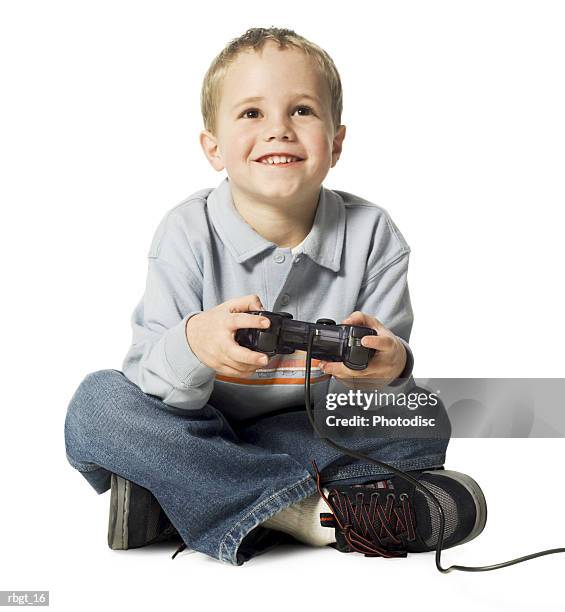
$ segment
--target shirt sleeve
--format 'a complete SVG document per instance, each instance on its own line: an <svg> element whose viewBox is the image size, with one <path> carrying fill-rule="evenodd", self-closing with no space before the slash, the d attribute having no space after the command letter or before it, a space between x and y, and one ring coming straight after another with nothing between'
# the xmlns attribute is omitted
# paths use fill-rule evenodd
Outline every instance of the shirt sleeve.
<svg viewBox="0 0 565 612"><path fill-rule="evenodd" d="M407 358L404 370L395 381L391 382L388 386L396 386L412 375L414 360L412 352L408 343L413 323L413 313L407 280L409 256L409 251L404 251L387 263L376 273L367 280L362 286L357 300L356 309L376 318L399 338L406 348Z"/></svg>
<svg viewBox="0 0 565 612"><path fill-rule="evenodd" d="M215 371L201 362L193 352L187 340L185 330L187 321L202 310L202 281L192 252L184 234L170 222L163 222L154 239L148 258L148 269L145 290L131 317L132 335L132 344L125 357L122 368L125 376L137 385L145 393L156 396L169 405L188 410L202 408L208 401L213 390Z"/></svg>

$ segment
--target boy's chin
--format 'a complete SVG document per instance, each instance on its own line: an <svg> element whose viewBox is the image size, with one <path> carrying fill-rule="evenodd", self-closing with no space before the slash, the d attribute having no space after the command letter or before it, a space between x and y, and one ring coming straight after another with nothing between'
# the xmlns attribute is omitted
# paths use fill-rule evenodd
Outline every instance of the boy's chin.
<svg viewBox="0 0 565 612"><path fill-rule="evenodd" d="M275 183L270 185L248 185L240 191L247 193L249 197L266 203L277 204L283 204L295 201L304 198L305 193L310 189L305 186L298 184L290 186L282 186L278 187Z"/></svg>
<svg viewBox="0 0 565 612"><path fill-rule="evenodd" d="M257 201L270 206L274 208L283 209L299 208L303 209L306 203L304 199L304 194L296 193L295 194L279 195L264 194L262 195L258 194L255 201Z"/></svg>

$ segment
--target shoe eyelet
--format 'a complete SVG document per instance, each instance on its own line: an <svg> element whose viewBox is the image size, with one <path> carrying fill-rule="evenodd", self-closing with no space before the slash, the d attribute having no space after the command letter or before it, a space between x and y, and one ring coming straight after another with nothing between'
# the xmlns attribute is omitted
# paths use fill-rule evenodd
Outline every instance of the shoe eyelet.
<svg viewBox="0 0 565 612"><path fill-rule="evenodd" d="M409 497L407 493L402 493L400 496L400 500L403 500L408 498Z"/></svg>
<svg viewBox="0 0 565 612"><path fill-rule="evenodd" d="M393 500L395 499L395 495L392 493L387 493L387 501L391 496Z"/></svg>

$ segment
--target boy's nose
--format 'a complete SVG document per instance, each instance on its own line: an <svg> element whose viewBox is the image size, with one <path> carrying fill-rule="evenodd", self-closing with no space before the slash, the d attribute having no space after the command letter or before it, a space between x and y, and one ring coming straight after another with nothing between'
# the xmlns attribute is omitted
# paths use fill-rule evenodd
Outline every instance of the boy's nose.
<svg viewBox="0 0 565 612"><path fill-rule="evenodd" d="M265 140L269 141L273 139L277 139L288 140L294 138L294 133L291 127L288 122L283 119L278 120L274 120L266 127L265 132Z"/></svg>

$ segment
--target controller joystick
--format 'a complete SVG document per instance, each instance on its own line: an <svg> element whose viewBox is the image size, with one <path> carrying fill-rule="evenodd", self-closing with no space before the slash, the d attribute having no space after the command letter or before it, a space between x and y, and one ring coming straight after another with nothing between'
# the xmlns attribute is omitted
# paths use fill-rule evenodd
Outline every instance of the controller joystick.
<svg viewBox="0 0 565 612"><path fill-rule="evenodd" d="M321 325L336 325L336 323L335 321L331 319L321 318L316 321L316 324Z"/></svg>
<svg viewBox="0 0 565 612"><path fill-rule="evenodd" d="M290 319L293 319L293 315L291 313L283 312L279 312L275 314L277 314L282 317Z"/></svg>

